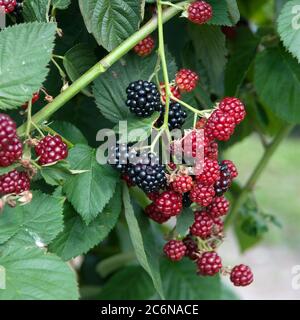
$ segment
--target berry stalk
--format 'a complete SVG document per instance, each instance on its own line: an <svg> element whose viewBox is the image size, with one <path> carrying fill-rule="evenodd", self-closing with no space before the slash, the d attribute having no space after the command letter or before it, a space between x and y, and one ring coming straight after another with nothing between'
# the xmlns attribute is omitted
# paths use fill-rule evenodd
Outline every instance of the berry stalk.
<svg viewBox="0 0 300 320"><path fill-rule="evenodd" d="M105 72L115 63L127 53L142 40L153 32L158 26L158 17L155 16L139 30L121 44L95 65L77 80L67 89L60 94L51 102L33 116L32 121L37 124L39 124L49 118L67 102L93 81L100 75ZM161 14L161 20L163 24L172 18L180 12L177 8L171 7L164 10ZM26 133L26 124L24 124L18 128L18 133L21 137ZM181 6L189 3L193 0L188 0L177 4ZM31 126L30 130L33 130L33 126Z"/></svg>
<svg viewBox="0 0 300 320"><path fill-rule="evenodd" d="M225 224L226 229L232 222L237 215L241 206L245 203L248 193L252 190L271 159L273 155L280 145L282 141L286 138L294 126L295 125L286 125L281 128L272 142L267 146L263 155L261 159L252 173L246 184L237 198L234 203L231 212L226 217Z"/></svg>

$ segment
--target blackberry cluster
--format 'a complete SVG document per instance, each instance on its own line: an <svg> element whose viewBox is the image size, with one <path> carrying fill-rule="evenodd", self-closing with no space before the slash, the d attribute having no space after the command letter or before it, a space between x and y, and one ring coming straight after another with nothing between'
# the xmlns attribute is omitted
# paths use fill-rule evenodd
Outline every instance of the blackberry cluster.
<svg viewBox="0 0 300 320"><path fill-rule="evenodd" d="M169 130L177 129L181 129L187 117L187 113L185 112L180 104L176 102L170 102L169 107L169 113L168 122ZM157 122L157 126L159 127L163 124L164 120L165 111L163 110L162 109L160 117Z"/></svg>
<svg viewBox="0 0 300 320"><path fill-rule="evenodd" d="M126 90L127 94L127 98L126 105L129 107L130 111L139 117L143 117L144 118L149 117L156 111L161 111L162 109L160 95L159 91L154 83L142 80L139 80L134 82L130 83Z"/></svg>

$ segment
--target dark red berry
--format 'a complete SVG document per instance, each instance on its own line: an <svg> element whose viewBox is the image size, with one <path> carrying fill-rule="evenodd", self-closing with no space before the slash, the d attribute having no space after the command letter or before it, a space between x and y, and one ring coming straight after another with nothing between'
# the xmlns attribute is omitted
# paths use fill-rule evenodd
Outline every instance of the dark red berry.
<svg viewBox="0 0 300 320"><path fill-rule="evenodd" d="M188 19L194 23L199 24L203 24L210 20L212 18L213 14L212 6L208 3L204 1L194 1L188 8Z"/></svg>
<svg viewBox="0 0 300 320"><path fill-rule="evenodd" d="M219 104L219 110L231 116L235 119L235 124L238 124L243 121L246 115L244 104L237 98L225 97Z"/></svg>
<svg viewBox="0 0 300 320"><path fill-rule="evenodd" d="M16 136L8 140L7 139L3 139L7 142L5 143L4 144L0 142L0 167L7 167L14 163L16 161L20 159L22 155L23 147L21 142L17 136Z"/></svg>
<svg viewBox="0 0 300 320"><path fill-rule="evenodd" d="M248 266L241 264L242 265L238 265L233 268L230 274L230 279L232 283L236 286L246 286L250 285L253 281L253 274L251 270Z"/></svg>
<svg viewBox="0 0 300 320"><path fill-rule="evenodd" d="M175 81L179 89L184 92L190 92L195 89L196 86L199 79L198 75L194 72L188 69L182 69L176 74L176 78Z"/></svg>
<svg viewBox="0 0 300 320"><path fill-rule="evenodd" d="M183 239L183 243L185 244L186 248L185 256L189 257L191 260L195 260L197 259L199 254L199 250L197 244L191 237L192 236L188 236Z"/></svg>
<svg viewBox="0 0 300 320"><path fill-rule="evenodd" d="M122 180L126 182L128 187L133 187L134 185L134 184L131 180L129 176L126 174L122 174L121 177Z"/></svg>
<svg viewBox="0 0 300 320"><path fill-rule="evenodd" d="M213 225L214 222L210 215L209 216L206 212L198 211L196 212L195 213L195 219L193 224L190 228L190 233L195 236L205 239L211 236L212 235Z"/></svg>
<svg viewBox="0 0 300 320"><path fill-rule="evenodd" d="M175 163L171 162L169 163L168 164L168 168L173 171L175 171L177 169L177 165Z"/></svg>
<svg viewBox="0 0 300 320"><path fill-rule="evenodd" d="M39 158L38 162L42 165L46 165L49 164L65 159L68 155L68 149L67 145L63 142L61 137L57 135L54 136L48 135L41 140L35 148L36 153Z"/></svg>
<svg viewBox="0 0 300 320"><path fill-rule="evenodd" d="M164 191L155 201L155 205L156 205L159 211L166 215L171 216L175 216L179 214L181 212L182 208L182 196L179 194L173 191Z"/></svg>
<svg viewBox="0 0 300 320"><path fill-rule="evenodd" d="M13 12L16 6L16 0L0 0L0 7L3 7L5 11L5 13L9 13Z"/></svg>
<svg viewBox="0 0 300 320"><path fill-rule="evenodd" d="M0 114L0 148L9 143L9 140L15 137L16 135L16 124L8 115L4 114Z"/></svg>
<svg viewBox="0 0 300 320"><path fill-rule="evenodd" d="M159 192L149 192L151 193L147 193L147 196L151 201L155 201L159 196L160 195Z"/></svg>
<svg viewBox="0 0 300 320"><path fill-rule="evenodd" d="M208 186L213 185L219 180L220 176L220 169L218 161L206 158L203 163L200 167L196 168L197 172L202 172L196 175L196 180L197 182Z"/></svg>
<svg viewBox="0 0 300 320"><path fill-rule="evenodd" d="M182 259L185 255L186 251L186 247L184 243L182 241L178 240L169 240L164 247L164 252L169 259L173 261L178 261Z"/></svg>
<svg viewBox="0 0 300 320"><path fill-rule="evenodd" d="M207 276L213 276L216 274L221 270L222 266L222 261L220 257L216 252L212 251L210 252L206 252L201 255L197 260L198 272L200 275Z"/></svg>
<svg viewBox="0 0 300 320"><path fill-rule="evenodd" d="M28 173L17 171L18 170L14 170L6 174L0 176L0 195L13 194L19 194L30 189L30 180L27 174Z"/></svg>
<svg viewBox="0 0 300 320"><path fill-rule="evenodd" d="M229 114L225 113L221 110L215 110L210 117L205 128L205 132L207 137L212 140L215 139L222 141L226 141L230 139L231 135L234 133L235 125L235 118Z"/></svg>
<svg viewBox="0 0 300 320"><path fill-rule="evenodd" d="M191 176L185 175L177 175L174 180L171 184L171 188L175 191L179 193L185 193L191 190L194 184L193 179Z"/></svg>
<svg viewBox="0 0 300 320"><path fill-rule="evenodd" d="M204 207L208 206L212 202L215 195L215 191L213 186L209 186L201 184L196 184L190 192L190 197L191 201L196 203Z"/></svg>
<svg viewBox="0 0 300 320"><path fill-rule="evenodd" d="M238 175L238 171L235 165L232 161L228 160L223 160L221 163L221 165L227 165L227 167L230 173L231 177L231 179L235 179Z"/></svg>
<svg viewBox="0 0 300 320"><path fill-rule="evenodd" d="M155 46L155 42L153 38L150 36L147 37L139 42L134 48L135 53L140 56L143 57L150 55L153 50Z"/></svg>
<svg viewBox="0 0 300 320"><path fill-rule="evenodd" d="M32 105L39 100L39 92L37 92L33 94L32 99L31 101ZM22 108L26 110L28 107L28 102L26 102L23 106L22 104Z"/></svg>
<svg viewBox="0 0 300 320"><path fill-rule="evenodd" d="M214 198L212 203L207 207L207 211L213 218L217 218L223 216L227 214L229 209L229 201L223 196L219 197L216 197Z"/></svg>
<svg viewBox="0 0 300 320"><path fill-rule="evenodd" d="M165 215L158 210L157 206L153 203L152 203L145 208L145 212L149 218L158 223L161 224L169 220L170 218L170 216L169 215Z"/></svg>

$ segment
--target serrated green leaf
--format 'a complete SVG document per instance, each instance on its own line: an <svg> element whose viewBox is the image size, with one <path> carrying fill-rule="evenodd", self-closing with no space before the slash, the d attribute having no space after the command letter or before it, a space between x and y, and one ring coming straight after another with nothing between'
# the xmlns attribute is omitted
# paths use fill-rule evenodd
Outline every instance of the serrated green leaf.
<svg viewBox="0 0 300 320"><path fill-rule="evenodd" d="M117 181L118 175L113 169L106 165L100 165L96 160L95 150L85 145L77 145L71 149L68 159L72 169L81 170L88 170L88 172L69 177L64 184L63 189L68 199L72 204L76 210L82 217L84 221L88 224L97 217L97 215L101 212L112 197L114 193Z"/></svg>
<svg viewBox="0 0 300 320"><path fill-rule="evenodd" d="M129 108L125 105L126 97L126 89L129 83L141 79L148 79L153 72L154 71L157 59L156 54L142 59L136 55L132 54L128 54L125 58L114 65L102 76L95 80L93 90L97 105L104 116L112 122L117 122L120 120L126 120L130 114ZM169 69L170 79L173 79L177 71L177 67L175 62L167 50L168 71Z"/></svg>
<svg viewBox="0 0 300 320"><path fill-rule="evenodd" d="M291 123L300 123L300 111L299 107L300 97L300 66L297 62L291 55L280 48L270 48L258 54L256 59L254 83L260 100L281 119Z"/></svg>
<svg viewBox="0 0 300 320"><path fill-rule="evenodd" d="M140 223L143 224L142 230L138 221L132 206L127 186L123 183L123 199L124 209L125 215L129 230L130 235L135 252L138 260L141 265L151 277L154 286L161 298L165 298L164 297L163 289L161 281L158 262L153 255L153 252L158 249L152 246L155 242L155 238L151 232L151 228L148 220L147 222L141 218Z"/></svg>
<svg viewBox="0 0 300 320"><path fill-rule="evenodd" d="M53 7L54 7L61 10L67 9L70 4L71 4L71 0L52 0L52 3Z"/></svg>
<svg viewBox="0 0 300 320"><path fill-rule="evenodd" d="M255 58L256 51L259 44L259 39L254 36L251 31L247 28L237 28L237 34L230 57L226 66L225 75L225 95L231 96L235 96L244 80L249 69Z"/></svg>
<svg viewBox="0 0 300 320"><path fill-rule="evenodd" d="M19 163L15 163L7 167L1 167L0 170L0 176L8 173L12 171L17 168L21 167L21 164Z"/></svg>
<svg viewBox="0 0 300 320"><path fill-rule="evenodd" d="M50 126L50 127L62 136L73 144L88 144L87 140L79 129L72 124L68 122L62 121L56 121L54 122Z"/></svg>
<svg viewBox="0 0 300 320"><path fill-rule="evenodd" d="M25 0L23 3L23 16L25 21L28 22L38 21L41 22L47 22L47 18L48 0Z"/></svg>
<svg viewBox="0 0 300 320"><path fill-rule="evenodd" d="M8 246L0 246L0 264L5 270L5 282L6 288L0 291L0 300L74 300L78 299L78 292L75 274L67 264L63 262L55 255L49 254L39 248L25 247L12 244Z"/></svg>
<svg viewBox="0 0 300 320"><path fill-rule="evenodd" d="M141 1L139 0L79 0L80 8L88 30L92 33L99 44L109 51L113 49L138 30L139 24L141 20Z"/></svg>
<svg viewBox="0 0 300 320"><path fill-rule="evenodd" d="M18 206L13 208L6 206L0 217L0 225L7 223L7 224L4 228L0 230L0 239L4 239L8 240L11 236L14 236L21 232L28 235L33 245L37 241L40 243L47 244L51 242L63 228L63 205L64 199L43 194L39 191L34 191L32 201L28 204L24 206ZM13 217L13 219L8 218L7 216Z"/></svg>
<svg viewBox="0 0 300 320"><path fill-rule="evenodd" d="M76 45L67 52L64 57L63 63L66 71L69 77L73 82L81 76L89 69L97 63L97 59L93 51L88 44L81 43ZM91 92L90 88L85 88L81 91L88 96L91 96Z"/></svg>
<svg viewBox="0 0 300 320"><path fill-rule="evenodd" d="M66 180L72 173L67 162L62 162L60 161L54 165L48 166L44 166L40 169L40 173L42 177L43 177L47 184L54 186L62 186L63 184Z"/></svg>
<svg viewBox="0 0 300 320"><path fill-rule="evenodd" d="M224 71L227 59L226 60L227 51L225 43L225 36L218 27L214 26L205 25L201 26L193 25L189 25L189 32L193 42L195 49L197 55L202 62L206 69L209 79L211 91L221 96L223 92L223 85Z"/></svg>
<svg viewBox="0 0 300 320"><path fill-rule="evenodd" d="M226 0L227 4L228 14L232 24L234 25L237 24L240 19L240 14L237 2L237 0Z"/></svg>
<svg viewBox="0 0 300 320"><path fill-rule="evenodd" d="M299 50L300 42L300 2L297 0L288 1L284 6L279 16L278 21L278 32L282 41L284 45L290 53L300 61L300 48Z"/></svg>
<svg viewBox="0 0 300 320"><path fill-rule="evenodd" d="M229 26L233 26L236 22L237 14L236 10L237 8L236 1L234 0L218 1L220 0L207 0L207 2L211 4L213 11L213 15L211 19L206 23L210 25ZM235 8L234 5L234 1L235 3ZM230 9L231 11L228 10Z"/></svg>
<svg viewBox="0 0 300 320"><path fill-rule="evenodd" d="M186 235L187 232L190 226L193 224L194 220L194 214L192 209L190 208L185 208L181 213L181 214L177 216L176 228L176 232L182 236Z"/></svg>
<svg viewBox="0 0 300 320"><path fill-rule="evenodd" d="M88 226L83 222L81 218L74 210L70 204L66 204L64 212L65 212L65 225L64 229L50 245L49 250L55 253L64 260L68 260L86 252L105 239L117 222L121 209L121 194L120 187L117 187L113 197L109 203L94 221L91 222Z"/></svg>
<svg viewBox="0 0 300 320"><path fill-rule="evenodd" d="M48 72L47 65L51 57L56 30L56 23L42 23L34 22L32 23L15 25L4 29L0 34L0 59L1 63L0 68L0 109L11 109L20 106L31 98L34 92L39 90Z"/></svg>

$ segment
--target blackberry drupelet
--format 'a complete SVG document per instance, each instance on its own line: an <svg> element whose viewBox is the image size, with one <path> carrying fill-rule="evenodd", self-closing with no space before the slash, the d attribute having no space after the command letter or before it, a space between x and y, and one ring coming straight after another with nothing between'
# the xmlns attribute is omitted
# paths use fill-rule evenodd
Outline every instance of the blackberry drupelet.
<svg viewBox="0 0 300 320"><path fill-rule="evenodd" d="M230 187L232 179L230 171L227 164L222 163L218 163L220 164L220 178L216 183L214 186L216 194L216 196L220 197L226 193Z"/></svg>
<svg viewBox="0 0 300 320"><path fill-rule="evenodd" d="M139 158L137 162L129 165L128 170L128 174L132 182L139 187L146 193L156 192L165 187L167 181L165 173L165 166L160 164L159 163L159 158L151 153L143 153Z"/></svg>
<svg viewBox="0 0 300 320"><path fill-rule="evenodd" d="M126 90L127 94L127 99L126 104L129 108L131 112L135 114L139 117L145 117L143 118L149 117L156 111L161 111L162 107L161 106L160 94L155 84L151 82L140 80L130 83Z"/></svg>
<svg viewBox="0 0 300 320"><path fill-rule="evenodd" d="M187 113L183 110L181 105L179 103L175 102L170 102L169 109L169 115L168 122L169 130L177 129L181 129L182 125L184 124L187 117ZM161 126L163 124L165 111L163 109L160 116L160 117L157 122L157 126Z"/></svg>
<svg viewBox="0 0 300 320"><path fill-rule="evenodd" d="M133 152L130 152L130 149L131 145L123 143L119 144L118 142L116 145L111 147L109 151L108 162L110 164L118 170L119 170L123 173L126 173L128 169L129 164L129 160L130 154L133 154Z"/></svg>

